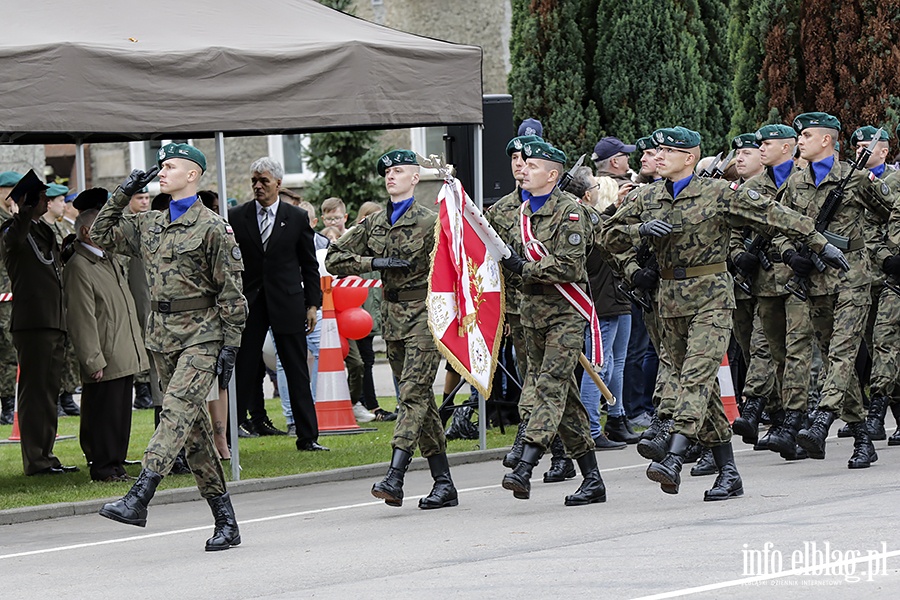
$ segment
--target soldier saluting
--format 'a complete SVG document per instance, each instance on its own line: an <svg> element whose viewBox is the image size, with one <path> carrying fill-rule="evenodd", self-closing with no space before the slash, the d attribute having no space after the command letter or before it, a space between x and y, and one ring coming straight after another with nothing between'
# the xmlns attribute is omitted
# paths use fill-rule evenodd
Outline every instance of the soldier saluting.
<svg viewBox="0 0 900 600"><path fill-rule="evenodd" d="M206 167L206 157L195 147L185 144L168 144L159 151L160 189L173 197L168 210L122 215L132 196L154 178L157 168L148 173L135 169L102 208L91 230L91 239L111 252L144 259L152 303L144 342L152 353L164 394L160 423L145 451L141 475L123 499L104 505L100 512L103 517L142 527L146 525L147 507L164 475L168 474L180 450L186 448L186 457L202 496L208 501L215 519L215 533L206 543L206 551L225 550L242 542L221 466L216 454L205 400L218 373L220 387L224 389L230 379L247 312L240 275L243 268L241 254L229 225L197 199L198 180Z"/></svg>

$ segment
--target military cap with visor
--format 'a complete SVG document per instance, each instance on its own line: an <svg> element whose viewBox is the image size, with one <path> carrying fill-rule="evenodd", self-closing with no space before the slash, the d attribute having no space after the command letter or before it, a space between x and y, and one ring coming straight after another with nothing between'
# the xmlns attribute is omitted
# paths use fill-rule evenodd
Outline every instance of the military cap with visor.
<svg viewBox="0 0 900 600"><path fill-rule="evenodd" d="M165 161L175 158L185 159L195 163L200 167L202 172L205 172L207 165L205 155L197 148L188 144L178 143L170 143L160 148L158 155L158 164L161 168Z"/></svg>
<svg viewBox="0 0 900 600"><path fill-rule="evenodd" d="M867 125L859 128L853 133L850 140L851 146L855 147L860 142L871 142L878 131L875 127ZM890 138L889 131L886 129L881 129L880 141L888 142Z"/></svg>
<svg viewBox="0 0 900 600"><path fill-rule="evenodd" d="M799 136L797 132L793 127L783 124L768 124L759 128L755 134L755 136L758 142L768 139L795 139Z"/></svg>
<svg viewBox="0 0 900 600"><path fill-rule="evenodd" d="M32 206L36 205L40 198L40 193L46 190L49 186L37 176L32 168L19 180L9 193L7 197L11 197L16 204L23 204L24 200L29 199L27 205Z"/></svg>
<svg viewBox="0 0 900 600"><path fill-rule="evenodd" d="M505 151L510 158L514 152L521 152L525 144L538 141L543 141L542 138L536 135L524 135L513 138L508 144Z"/></svg>
<svg viewBox="0 0 900 600"><path fill-rule="evenodd" d="M759 148L759 144L757 139L755 133L742 133L732 139L731 146L734 150L749 148Z"/></svg>
<svg viewBox="0 0 900 600"><path fill-rule="evenodd" d="M544 141L535 141L524 145L523 150L523 157L526 159L540 159L558 163L562 165L566 163L566 154L561 150Z"/></svg>
<svg viewBox="0 0 900 600"><path fill-rule="evenodd" d="M384 176L387 168L399 166L418 166L417 157L414 151L404 149L396 149L386 153L378 160L377 167L377 171L380 176Z"/></svg>
<svg viewBox="0 0 900 600"><path fill-rule="evenodd" d="M825 128L841 131L841 123L836 117L827 113L819 112L811 112L798 115L793 122L794 129L799 133L806 129L813 128Z"/></svg>
<svg viewBox="0 0 900 600"><path fill-rule="evenodd" d="M700 146L701 141L701 137L699 133L681 126L671 128L662 128L655 131L652 136L659 146L667 146L679 148L692 148Z"/></svg>

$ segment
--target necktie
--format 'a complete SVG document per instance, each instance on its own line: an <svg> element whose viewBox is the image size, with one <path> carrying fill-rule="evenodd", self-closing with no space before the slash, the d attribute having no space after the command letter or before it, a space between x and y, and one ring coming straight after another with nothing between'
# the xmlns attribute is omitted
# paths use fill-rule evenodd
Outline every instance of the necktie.
<svg viewBox="0 0 900 600"><path fill-rule="evenodd" d="M268 208L262 208L260 212L261 217L260 226L260 231L262 243L264 250L267 249L267 245L272 229L272 221Z"/></svg>

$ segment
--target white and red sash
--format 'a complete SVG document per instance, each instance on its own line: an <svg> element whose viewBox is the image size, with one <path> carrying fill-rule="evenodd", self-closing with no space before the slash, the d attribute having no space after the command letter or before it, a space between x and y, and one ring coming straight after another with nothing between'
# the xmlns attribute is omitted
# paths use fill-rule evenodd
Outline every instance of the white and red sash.
<svg viewBox="0 0 900 600"><path fill-rule="evenodd" d="M602 343L599 322L592 299L581 287L571 282L553 284L562 295L590 325L592 354L588 357L594 365L603 365ZM535 262L549 255L545 246L534 236L530 222L530 218L525 211L526 205L530 205L530 201L524 201L520 208L520 229L525 251L525 258L530 262Z"/></svg>

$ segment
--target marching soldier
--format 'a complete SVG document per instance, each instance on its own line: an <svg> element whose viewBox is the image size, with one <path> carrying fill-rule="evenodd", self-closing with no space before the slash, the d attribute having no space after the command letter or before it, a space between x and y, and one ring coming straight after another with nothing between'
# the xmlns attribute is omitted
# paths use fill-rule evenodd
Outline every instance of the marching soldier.
<svg viewBox="0 0 900 600"><path fill-rule="evenodd" d="M815 231L813 221L760 196L755 190L737 191L738 185L694 176L693 170L700 157L700 134L682 127L656 130L658 173L667 179L665 186L648 186L604 224L604 243L616 255L636 287L651 289L659 283L659 313L663 343L672 359L677 399L672 433L666 457L649 465L647 478L660 483L664 493L678 494L681 468L691 440L711 447L719 474L712 488L705 493L705 501L723 500L744 494L741 478L736 468L731 443L731 429L723 411L716 376L730 336L734 306L733 283L726 265L729 228L752 223L773 228L809 244L831 263L840 264L844 255ZM654 245L660 268L659 273L637 265L633 255L643 236Z"/></svg>
<svg viewBox="0 0 900 600"><path fill-rule="evenodd" d="M181 449L186 448L186 457L201 494L211 507L215 522L214 534L206 543L206 551L225 550L242 542L220 462L217 458L205 400L218 374L220 388L225 389L230 378L248 309L241 288L242 257L228 223L202 205L197 196L198 181L206 166L205 156L192 145L170 143L159 150L160 190L173 198L167 210L123 215L132 195L150 182L158 171L133 171L99 212L90 234L94 242L111 252L143 258L150 288L151 310L146 329L145 345L152 352L164 395L160 422L145 451L141 475L123 499L102 506L100 515L120 522L143 527L147 518L147 507L163 477L169 473Z"/></svg>
<svg viewBox="0 0 900 600"><path fill-rule="evenodd" d="M434 400L432 387L441 358L428 327L426 303L431 252L434 245L434 232L437 215L415 199L414 191L419 179L419 166L414 152L400 149L385 153L377 163L377 172L385 178L385 186L391 200L386 210L370 215L328 248L325 268L337 275L361 274L376 270L381 271L383 284L382 331L392 372L399 385L398 415L391 443L393 450L390 467L384 479L373 485L372 494L390 506L402 506L404 477L417 445L428 462L435 483L430 493L419 501L419 509L433 509L458 506L458 494L451 478L446 451L446 439Z"/></svg>

